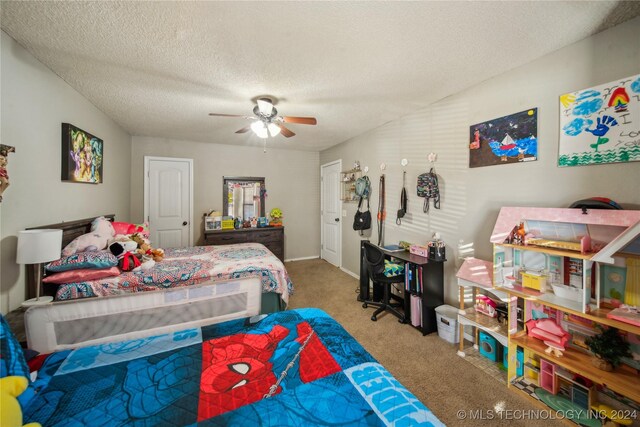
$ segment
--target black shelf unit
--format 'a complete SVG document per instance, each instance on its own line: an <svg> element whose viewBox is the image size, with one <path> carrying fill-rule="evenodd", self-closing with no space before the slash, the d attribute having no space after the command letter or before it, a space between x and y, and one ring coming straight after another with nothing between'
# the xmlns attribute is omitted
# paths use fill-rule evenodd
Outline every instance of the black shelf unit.
<svg viewBox="0 0 640 427"><path fill-rule="evenodd" d="M404 298L401 298L404 311L408 324L422 332L423 336L437 331L437 322L435 308L444 304L444 263L445 259L438 261L412 254L407 251L395 252L391 252L381 248L384 253L390 258L392 257L409 264L414 271L418 271L418 267L422 267L422 282L423 288L421 293L405 291L403 284L403 292ZM369 299L370 289L370 283L364 259L364 242L368 240L362 240L360 247L360 257L361 261L360 270L360 291L358 297L358 301L363 301ZM422 327L417 327L410 324L410 302L408 297L410 293L417 295L421 298L422 304ZM374 292L374 300L377 294Z"/></svg>

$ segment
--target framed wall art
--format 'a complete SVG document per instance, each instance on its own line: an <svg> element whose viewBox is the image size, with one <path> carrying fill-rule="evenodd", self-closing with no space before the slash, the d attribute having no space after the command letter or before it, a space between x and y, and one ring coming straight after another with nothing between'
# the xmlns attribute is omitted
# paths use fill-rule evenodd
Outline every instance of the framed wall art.
<svg viewBox="0 0 640 427"><path fill-rule="evenodd" d="M62 181L97 184L103 182L103 140L91 134L68 123L62 123L62 150L61 163Z"/></svg>
<svg viewBox="0 0 640 427"><path fill-rule="evenodd" d="M538 147L537 134L537 107L470 126L469 161L469 168L524 162L537 160Z"/></svg>

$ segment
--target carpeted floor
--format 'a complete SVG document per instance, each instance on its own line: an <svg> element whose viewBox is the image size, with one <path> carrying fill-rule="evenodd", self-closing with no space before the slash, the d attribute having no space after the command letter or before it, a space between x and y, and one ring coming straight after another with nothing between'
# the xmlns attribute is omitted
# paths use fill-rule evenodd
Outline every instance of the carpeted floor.
<svg viewBox="0 0 640 427"><path fill-rule="evenodd" d="M357 280L323 260L310 260L285 263L294 285L295 292L290 301L290 308L314 307L322 309L333 317L406 387L413 393L441 420L448 425L504 425L515 426L554 425L554 421L547 419L555 414L542 414L543 421L538 421L532 411L524 420L522 410L536 411L540 409L524 398L509 390L495 379L456 355L456 348L438 337L436 333L425 336L410 326L400 324L395 317L389 314L380 315L376 323L369 320L374 308L364 309L356 299ZM484 419L470 420L470 411L483 411L474 413ZM460 419L457 415L458 411L466 411L467 419ZM501 417L495 411L496 404L504 409Z"/></svg>

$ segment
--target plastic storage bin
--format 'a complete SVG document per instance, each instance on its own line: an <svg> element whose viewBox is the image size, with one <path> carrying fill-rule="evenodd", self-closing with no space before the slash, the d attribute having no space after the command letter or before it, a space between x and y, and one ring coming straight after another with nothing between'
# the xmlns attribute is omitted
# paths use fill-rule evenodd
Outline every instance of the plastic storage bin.
<svg viewBox="0 0 640 427"><path fill-rule="evenodd" d="M437 320L437 328L439 337L449 342L454 344L459 342L459 331L457 319L458 311L455 307L448 305L442 305L435 308Z"/></svg>

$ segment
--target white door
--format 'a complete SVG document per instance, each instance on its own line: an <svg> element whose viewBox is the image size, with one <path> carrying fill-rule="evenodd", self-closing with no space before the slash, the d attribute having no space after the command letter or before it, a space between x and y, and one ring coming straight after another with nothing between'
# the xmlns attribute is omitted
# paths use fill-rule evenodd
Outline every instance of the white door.
<svg viewBox="0 0 640 427"><path fill-rule="evenodd" d="M337 161L321 166L321 225L322 235L321 258L338 267L341 267L341 212L340 189L340 181L341 161Z"/></svg>
<svg viewBox="0 0 640 427"><path fill-rule="evenodd" d="M150 239L154 247L165 248L193 246L192 228L193 194L193 159L145 157L145 216L149 222L150 232Z"/></svg>

